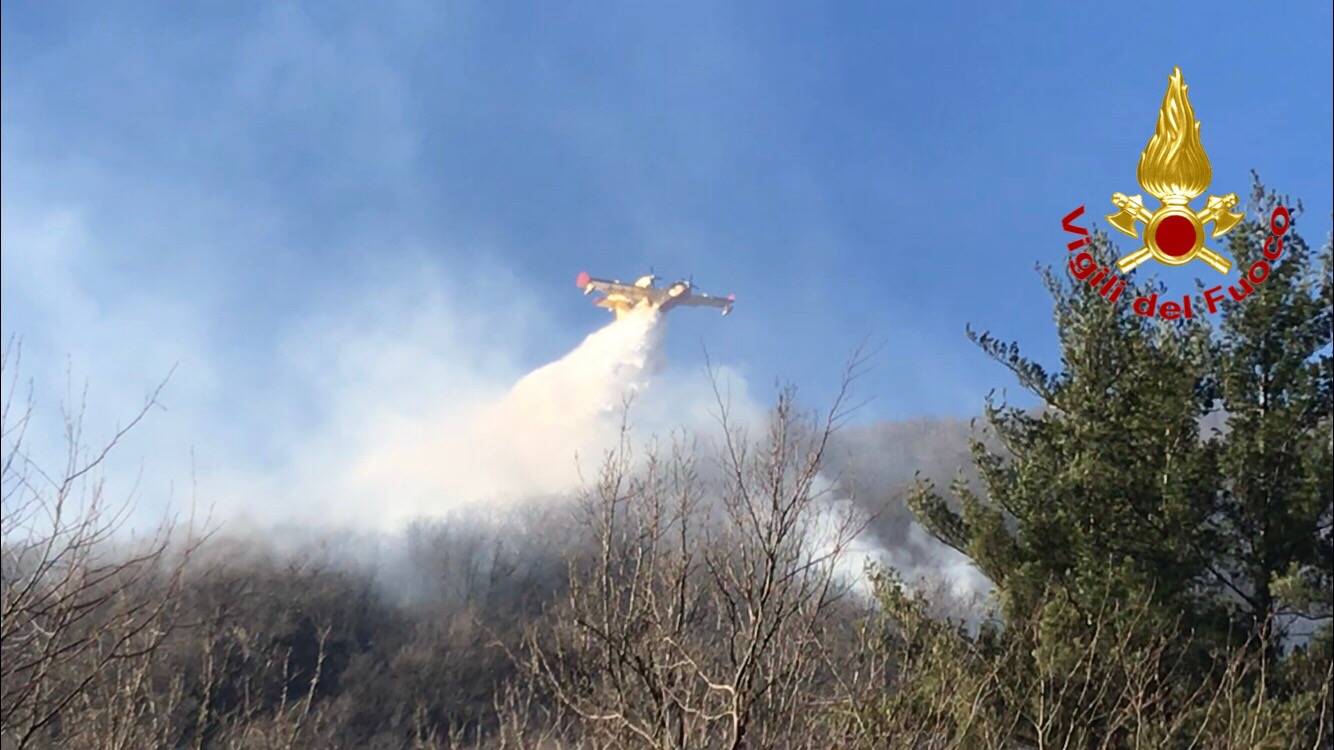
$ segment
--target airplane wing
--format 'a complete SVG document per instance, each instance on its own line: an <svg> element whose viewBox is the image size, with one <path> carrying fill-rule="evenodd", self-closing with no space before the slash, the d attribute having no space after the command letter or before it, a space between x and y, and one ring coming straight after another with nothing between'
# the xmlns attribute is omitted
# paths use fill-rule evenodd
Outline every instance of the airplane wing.
<svg viewBox="0 0 1334 750"><path fill-rule="evenodd" d="M722 314L727 315L731 312L733 304L735 303L735 294L724 297L717 297L702 293L692 293L679 301L679 305L713 307L722 309Z"/></svg>
<svg viewBox="0 0 1334 750"><path fill-rule="evenodd" d="M642 300L647 300L652 304L662 304L667 298L667 292L654 287L643 287L636 284L628 284L615 279L597 279L589 275L587 271L580 271L574 282L587 296L595 292L602 292L603 298L597 301L603 307L625 306L633 307Z"/></svg>
<svg viewBox="0 0 1334 750"><path fill-rule="evenodd" d="M615 294L622 295L631 299L640 299L649 297L654 290L638 287L632 284L623 283L618 280L603 279L592 277L586 272L581 272L576 279L576 285L580 287L585 295L598 291L608 295Z"/></svg>

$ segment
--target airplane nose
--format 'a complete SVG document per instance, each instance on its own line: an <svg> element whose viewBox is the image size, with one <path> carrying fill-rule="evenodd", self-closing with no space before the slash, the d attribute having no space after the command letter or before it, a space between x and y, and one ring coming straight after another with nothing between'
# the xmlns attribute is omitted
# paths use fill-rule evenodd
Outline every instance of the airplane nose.
<svg viewBox="0 0 1334 750"><path fill-rule="evenodd" d="M576 283L577 287L582 288L586 287L590 281L590 275L585 271L581 271L576 278Z"/></svg>

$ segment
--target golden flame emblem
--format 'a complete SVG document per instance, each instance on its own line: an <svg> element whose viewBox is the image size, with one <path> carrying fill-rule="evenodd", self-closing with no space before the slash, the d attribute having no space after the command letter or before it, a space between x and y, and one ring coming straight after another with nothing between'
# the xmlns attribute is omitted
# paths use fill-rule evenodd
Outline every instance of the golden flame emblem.
<svg viewBox="0 0 1334 750"><path fill-rule="evenodd" d="M1221 273L1228 273L1232 261L1205 246L1204 225L1214 222L1212 237L1220 237L1242 220L1242 214L1231 212L1240 203L1236 193L1207 197L1205 208L1196 213L1188 204L1207 189L1212 179L1212 168L1200 139L1200 124L1189 101L1180 68L1175 68L1169 79L1168 88L1158 115L1155 131L1141 155L1137 170L1137 179L1143 189L1163 204L1155 211L1148 211L1140 195L1113 194L1111 201L1120 211L1106 216L1111 226L1139 240L1136 222L1144 223L1143 247L1121 258L1116 265L1123 272L1128 272L1151 257L1168 265L1184 265L1197 257Z"/></svg>

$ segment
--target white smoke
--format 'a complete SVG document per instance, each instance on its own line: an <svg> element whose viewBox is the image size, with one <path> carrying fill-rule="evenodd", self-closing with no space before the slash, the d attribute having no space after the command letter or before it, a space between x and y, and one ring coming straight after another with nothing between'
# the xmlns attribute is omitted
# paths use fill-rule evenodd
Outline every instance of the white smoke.
<svg viewBox="0 0 1334 750"><path fill-rule="evenodd" d="M947 597L962 611L950 613L975 615L982 598L991 588L990 583L965 556L931 538L917 522L910 522L902 548L885 544L865 527L866 513L840 485L822 474L817 477L812 489L818 499L809 532L812 536L818 556L828 556L834 575L860 596L869 597L874 593L868 570L887 567L895 569L909 589L932 590L937 598Z"/></svg>
<svg viewBox="0 0 1334 750"><path fill-rule="evenodd" d="M625 315L588 336L568 354L527 374L499 398L466 405L439 419L413 419L379 435L351 465L348 477L352 486L367 493L397 486L398 494L376 519L381 526L393 527L417 517L435 516L465 505L509 503L534 496L569 493L579 487L582 475L597 468L606 453L618 444L625 405L647 389L660 362L661 318L656 310L640 309Z"/></svg>
<svg viewBox="0 0 1334 750"><path fill-rule="evenodd" d="M193 478L195 497L230 529L303 528L314 534L346 529L393 532L416 518L435 518L574 492L618 442L623 403L631 397L632 446L683 429L687 437L716 438L714 394L700 366L667 374L660 353L664 323L654 311L637 311L596 331L559 359L516 379L513 361L526 335L543 336L542 312L526 294L515 294L515 280L493 267L441 287L439 274L389 269L378 286L367 280L364 295L344 295L337 310L326 310L285 330L271 370L223 359L200 332L208 315L186 300L109 314L92 304L73 274L93 243L83 239L49 258L15 266L27 269L51 318L42 332L46 340L92 331L96 336L72 339L72 361L118 377L94 376L92 402L119 416L132 411L141 396L140 383L124 373L159 375L171 366L170 354L184 360L169 389L171 410L155 413L122 447L133 475L135 454L153 457L149 474ZM734 420L758 427L766 410L747 393L746 381L724 368L719 372ZM859 576L865 563L894 557L865 536L848 550L841 565L848 576ZM155 524L159 509L182 497L149 485L145 492L143 524ZM16 243L7 220L5 247L46 247L39 240L54 236L44 224ZM40 381L58 381L66 360L38 353ZM512 302L479 315L471 312L482 301L502 297ZM118 331L144 329L154 332L132 341L117 339ZM113 486L133 486L135 477L111 477ZM128 383L125 394L107 387Z"/></svg>
<svg viewBox="0 0 1334 750"><path fill-rule="evenodd" d="M666 367L661 349L665 321L656 309L636 309L591 334L566 355L527 374L500 396L474 404L445 418L414 420L410 428L379 435L354 464L351 483L368 493L384 487L398 487L396 496L374 517L382 529L399 528L411 520L442 516L453 511L531 503L534 498L572 494L595 475L607 453L618 447L626 420L634 427L629 436L632 452L673 426L685 426L707 438L712 426L707 416L717 405L704 385L654 379ZM904 572L907 581L943 580L952 594L961 598L985 589L985 581L959 554L944 549L938 561L944 569L925 571L910 552L890 549L868 532L847 539L847 530L863 526L864 514L838 484L821 474L812 489L817 499L808 530L821 556L839 550L830 560L837 576L861 596L871 595L869 567L891 565ZM764 419L765 409L746 395L743 381L729 406L735 420L755 429ZM937 547L914 523L914 549ZM721 374L734 388L739 384L729 372Z"/></svg>

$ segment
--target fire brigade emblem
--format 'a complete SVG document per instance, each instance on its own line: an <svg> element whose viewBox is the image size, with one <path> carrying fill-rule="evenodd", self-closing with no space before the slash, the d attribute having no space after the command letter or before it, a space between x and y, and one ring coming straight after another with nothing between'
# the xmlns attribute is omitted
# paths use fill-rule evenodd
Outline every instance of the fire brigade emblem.
<svg viewBox="0 0 1334 750"><path fill-rule="evenodd" d="M1159 200L1161 205L1152 212L1145 206L1142 196L1114 193L1111 200L1118 211L1106 217L1111 225L1126 234L1141 240L1136 224L1143 224L1142 247L1117 260L1118 269L1125 274L1150 258L1171 266L1182 266L1197 258L1221 273L1227 274L1233 265L1229 259L1205 246L1205 226L1213 222L1212 238L1217 238L1225 234L1243 219L1243 215L1232 211L1239 203L1238 195L1208 196L1202 210L1194 211L1189 204L1207 190L1212 178L1212 168L1200 139L1200 124L1195 118L1180 68L1175 68L1169 79L1168 88L1158 115L1155 133L1141 154L1137 170L1137 179L1143 190Z"/></svg>

